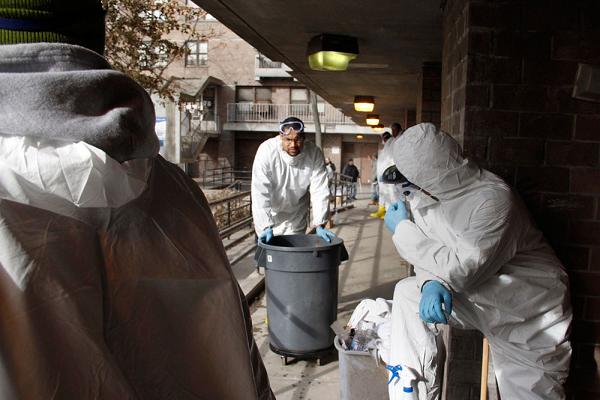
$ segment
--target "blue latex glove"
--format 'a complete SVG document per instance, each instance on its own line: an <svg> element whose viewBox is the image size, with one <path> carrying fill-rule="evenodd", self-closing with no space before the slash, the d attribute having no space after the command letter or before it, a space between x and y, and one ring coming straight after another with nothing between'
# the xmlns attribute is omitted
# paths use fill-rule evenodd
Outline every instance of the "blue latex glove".
<svg viewBox="0 0 600 400"><path fill-rule="evenodd" d="M431 323L440 323L447 324L448 322L445 314L450 315L452 311L452 296L450 291L438 281L432 280L425 283L422 287L421 298L419 308L420 317L424 322ZM444 305L444 309L442 309L442 304Z"/></svg>
<svg viewBox="0 0 600 400"><path fill-rule="evenodd" d="M272 227L268 227L260 234L259 239L261 241L266 244L267 243L269 243L273 237L273 231Z"/></svg>
<svg viewBox="0 0 600 400"><path fill-rule="evenodd" d="M333 238L337 236L332 232L320 226L316 228L316 234L320 237L327 242L331 242L332 237Z"/></svg>
<svg viewBox="0 0 600 400"><path fill-rule="evenodd" d="M409 219L409 215L407 210L403 202L397 202L388 207L384 220L386 226L393 234L395 231L397 226L400 221Z"/></svg>

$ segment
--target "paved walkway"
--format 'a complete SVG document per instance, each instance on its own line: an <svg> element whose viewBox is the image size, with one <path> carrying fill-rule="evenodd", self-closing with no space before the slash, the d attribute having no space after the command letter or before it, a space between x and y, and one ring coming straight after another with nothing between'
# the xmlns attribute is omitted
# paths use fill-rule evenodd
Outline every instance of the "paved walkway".
<svg viewBox="0 0 600 400"><path fill-rule="evenodd" d="M349 254L349 260L341 265L339 276L339 293L338 318L345 324L356 305L363 299L382 297L388 299L392 298L395 283L408 275L408 266L398 255L391 240L391 234L385 227L382 220L368 218L369 213L374 212L374 206L367 207L367 200L357 200L355 208L338 214L336 218L336 225L332 230L343 239ZM278 400L339 399L339 384L338 361L332 361L320 367L315 361L300 360L283 367L280 357L269 350L268 331L265 321L266 313L264 297L254 303L252 310L255 337L270 377L271 386Z"/></svg>

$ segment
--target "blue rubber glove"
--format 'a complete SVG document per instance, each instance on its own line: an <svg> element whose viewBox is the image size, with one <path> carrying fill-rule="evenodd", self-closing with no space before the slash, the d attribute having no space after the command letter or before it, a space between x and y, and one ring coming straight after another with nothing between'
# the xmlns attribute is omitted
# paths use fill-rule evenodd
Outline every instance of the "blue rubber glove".
<svg viewBox="0 0 600 400"><path fill-rule="evenodd" d="M403 202L397 202L388 207L386 212L384 220L386 226L393 234L395 231L397 226L400 221L409 219L408 212Z"/></svg>
<svg viewBox="0 0 600 400"><path fill-rule="evenodd" d="M332 232L320 226L316 228L316 234L328 243L331 242L332 237L333 238L337 236Z"/></svg>
<svg viewBox="0 0 600 400"><path fill-rule="evenodd" d="M269 243L273 237L273 231L272 227L268 227L260 234L259 239L261 241L266 244L267 243Z"/></svg>
<svg viewBox="0 0 600 400"><path fill-rule="evenodd" d="M452 311L452 295L450 291L438 281L430 280L422 286L421 298L419 308L420 317L424 322L431 323L438 323L447 324L448 322L445 314L450 315ZM442 309L442 304L444 305L444 309Z"/></svg>

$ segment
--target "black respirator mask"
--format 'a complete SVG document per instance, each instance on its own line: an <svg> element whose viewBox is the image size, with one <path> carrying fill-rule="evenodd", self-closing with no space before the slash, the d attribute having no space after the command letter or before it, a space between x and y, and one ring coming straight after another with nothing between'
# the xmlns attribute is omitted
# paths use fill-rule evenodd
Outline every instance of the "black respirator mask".
<svg viewBox="0 0 600 400"><path fill-rule="evenodd" d="M400 173L396 166L390 166L383 172L382 177L382 183L402 185L402 187L410 186L410 183L406 177Z"/></svg>
<svg viewBox="0 0 600 400"><path fill-rule="evenodd" d="M430 194L424 191L418 186L413 184L403 175L399 171L395 166L389 166L383 173L381 182L386 184L390 184L399 185L406 190L402 193L407 196L411 193L411 189L420 191L424 193L436 201L440 201L437 197Z"/></svg>

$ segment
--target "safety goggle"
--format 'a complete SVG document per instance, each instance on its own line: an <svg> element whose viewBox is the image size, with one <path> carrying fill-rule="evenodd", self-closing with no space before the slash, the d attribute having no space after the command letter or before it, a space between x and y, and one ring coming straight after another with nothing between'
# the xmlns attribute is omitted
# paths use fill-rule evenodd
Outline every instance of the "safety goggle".
<svg viewBox="0 0 600 400"><path fill-rule="evenodd" d="M292 122L281 123L279 127L279 132L284 135L288 134L293 130L297 132L302 132L304 129L304 125L302 122L298 121L290 121Z"/></svg>
<svg viewBox="0 0 600 400"><path fill-rule="evenodd" d="M391 184L400 184L404 186L402 187L409 185L410 183L406 177L400 173L396 166L390 166L383 172L382 177L382 183Z"/></svg>

